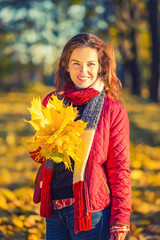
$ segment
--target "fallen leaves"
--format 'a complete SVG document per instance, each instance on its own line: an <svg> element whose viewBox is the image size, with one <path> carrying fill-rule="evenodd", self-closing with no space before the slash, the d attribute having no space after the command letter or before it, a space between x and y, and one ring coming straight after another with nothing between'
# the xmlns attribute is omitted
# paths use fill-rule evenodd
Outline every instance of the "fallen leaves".
<svg viewBox="0 0 160 240"><path fill-rule="evenodd" d="M37 222L36 224L36 221L41 221L41 217L38 215L31 215L27 217L24 222L24 226L28 228L35 226L36 226Z"/></svg>

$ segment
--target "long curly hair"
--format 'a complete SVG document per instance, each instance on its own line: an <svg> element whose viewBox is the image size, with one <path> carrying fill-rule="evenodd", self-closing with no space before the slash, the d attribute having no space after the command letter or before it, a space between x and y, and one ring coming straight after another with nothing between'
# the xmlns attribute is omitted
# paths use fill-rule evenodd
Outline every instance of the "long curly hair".
<svg viewBox="0 0 160 240"><path fill-rule="evenodd" d="M80 33L70 39L65 45L60 58L57 70L55 74L55 79L54 81L57 92L63 91L71 80L69 72L67 70L69 62L71 55L74 50L75 49L79 47L88 47L96 49L98 54L99 66L100 66L98 76L104 83L104 89L105 93L115 100L117 100L121 101L122 97L121 99L120 91L122 87L121 83L119 79L116 75L116 61L113 47L108 44L104 43L101 39L94 35L89 33Z"/></svg>

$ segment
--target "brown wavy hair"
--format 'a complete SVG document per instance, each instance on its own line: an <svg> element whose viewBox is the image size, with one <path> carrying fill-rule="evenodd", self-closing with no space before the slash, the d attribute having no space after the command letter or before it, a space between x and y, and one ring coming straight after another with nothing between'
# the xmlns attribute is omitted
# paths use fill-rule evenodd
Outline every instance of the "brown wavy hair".
<svg viewBox="0 0 160 240"><path fill-rule="evenodd" d="M75 49L79 47L88 47L93 48L97 50L99 63L100 66L98 76L104 83L104 89L105 93L109 95L112 98L116 100L120 100L122 99L120 93L121 87L122 87L121 83L119 79L116 75L116 63L114 51L113 47L108 44L104 43L101 39L94 35L89 33L80 33L70 39L65 45L60 58L59 61L58 68L55 74L55 81L54 81L57 92L63 91L71 80L69 72L67 70L69 62L71 55L74 50Z"/></svg>

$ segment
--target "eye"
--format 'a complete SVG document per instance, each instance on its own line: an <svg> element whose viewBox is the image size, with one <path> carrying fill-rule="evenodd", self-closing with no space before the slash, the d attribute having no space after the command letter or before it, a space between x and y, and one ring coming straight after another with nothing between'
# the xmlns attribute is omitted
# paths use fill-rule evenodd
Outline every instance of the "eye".
<svg viewBox="0 0 160 240"><path fill-rule="evenodd" d="M91 66L95 66L95 64L94 63L90 63L87 65Z"/></svg>
<svg viewBox="0 0 160 240"><path fill-rule="evenodd" d="M80 65L78 62L74 62L73 65Z"/></svg>

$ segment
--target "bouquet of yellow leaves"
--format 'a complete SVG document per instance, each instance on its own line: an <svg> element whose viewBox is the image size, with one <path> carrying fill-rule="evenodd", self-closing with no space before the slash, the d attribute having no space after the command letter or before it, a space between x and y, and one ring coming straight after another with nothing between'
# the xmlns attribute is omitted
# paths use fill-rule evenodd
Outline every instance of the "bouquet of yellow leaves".
<svg viewBox="0 0 160 240"><path fill-rule="evenodd" d="M27 147L29 151L36 151L39 147L40 151L38 153L37 160L43 157L47 159L52 159L56 163L64 162L65 166L71 169L71 164L70 157L75 161L80 161L77 153L80 149L81 139L81 134L83 133L87 123L80 120L74 121L78 116L78 110L71 105L66 107L62 100L59 100L56 95L52 95L47 104L46 107L43 106L40 98L34 98L31 103L31 108L28 109L31 115L31 121L24 120L31 124L35 130L35 134L29 139Z"/></svg>

